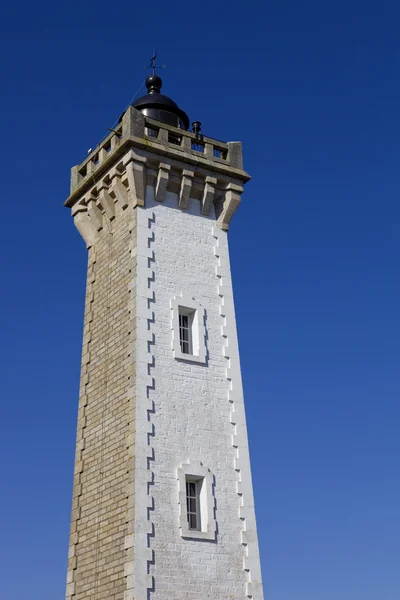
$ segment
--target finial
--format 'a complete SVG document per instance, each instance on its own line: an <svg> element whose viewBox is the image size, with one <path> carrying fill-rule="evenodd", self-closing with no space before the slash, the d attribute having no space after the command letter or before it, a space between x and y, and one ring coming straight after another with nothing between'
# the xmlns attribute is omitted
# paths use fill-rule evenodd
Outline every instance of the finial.
<svg viewBox="0 0 400 600"><path fill-rule="evenodd" d="M156 65L155 63L158 56L158 49L157 51L154 47L153 49L153 55L151 59L150 60L150 67L148 67L152 69L152 74L155 75L156 73Z"/></svg>
<svg viewBox="0 0 400 600"><path fill-rule="evenodd" d="M158 50L153 47L153 54L150 60L150 63L148 67L145 67L145 69L151 69L153 73L146 78L146 86L149 94L159 94L161 89L162 84L162 80L156 73L156 67L157 69L156 61L158 57ZM165 65L162 65L161 68L165 68Z"/></svg>
<svg viewBox="0 0 400 600"><path fill-rule="evenodd" d="M156 75L156 68L160 68L164 69L166 66L165 64L158 66L156 65L156 61L158 57L158 50L153 47L153 54L150 60L150 62L149 66L145 66L144 68L145 70L150 69L152 70L152 75Z"/></svg>

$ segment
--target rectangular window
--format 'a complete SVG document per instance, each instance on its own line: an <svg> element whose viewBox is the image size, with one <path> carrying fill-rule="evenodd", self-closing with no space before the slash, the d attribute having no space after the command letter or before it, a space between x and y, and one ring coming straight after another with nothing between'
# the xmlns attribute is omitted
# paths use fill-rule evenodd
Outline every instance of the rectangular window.
<svg viewBox="0 0 400 600"><path fill-rule="evenodd" d="M184 538L211 540L215 540L217 528L216 523L216 510L214 490L214 477L210 470L206 467L198 460L189 460L188 462L180 465L177 469L179 508L179 521L180 535Z"/></svg>
<svg viewBox="0 0 400 600"><path fill-rule="evenodd" d="M170 304L171 309L172 349L175 359L201 363L206 363L206 341L205 318L205 310L193 297L187 296L179 296L171 299Z"/></svg>
<svg viewBox="0 0 400 600"><path fill-rule="evenodd" d="M179 314L179 332L181 351L184 354L192 354L192 331L193 313L185 314L180 311Z"/></svg>
<svg viewBox="0 0 400 600"><path fill-rule="evenodd" d="M188 526L189 530L201 531L200 510L200 493L201 481L186 480L186 490L187 512L187 516Z"/></svg>

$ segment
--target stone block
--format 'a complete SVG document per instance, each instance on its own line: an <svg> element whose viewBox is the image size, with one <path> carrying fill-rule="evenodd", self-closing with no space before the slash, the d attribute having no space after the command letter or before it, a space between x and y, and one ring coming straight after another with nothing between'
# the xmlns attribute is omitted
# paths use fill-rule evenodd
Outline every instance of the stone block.
<svg viewBox="0 0 400 600"><path fill-rule="evenodd" d="M122 120L122 133L123 137L137 137L142 138L144 137L145 123L145 119L143 114L131 106L125 111Z"/></svg>

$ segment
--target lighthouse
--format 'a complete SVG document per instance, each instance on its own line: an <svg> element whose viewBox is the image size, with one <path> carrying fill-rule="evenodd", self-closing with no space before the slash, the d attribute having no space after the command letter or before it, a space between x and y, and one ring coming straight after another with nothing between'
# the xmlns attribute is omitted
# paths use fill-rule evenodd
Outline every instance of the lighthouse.
<svg viewBox="0 0 400 600"><path fill-rule="evenodd" d="M241 142L225 142L203 135L200 122L191 123L186 113L161 91L162 81L154 70L146 81L147 93L129 106L114 129L81 164L72 168L70 197L65 202L86 245L88 262L73 494L66 600L262 600L263 596L253 494L228 243L229 224L240 203L243 186L250 178L243 168Z"/></svg>

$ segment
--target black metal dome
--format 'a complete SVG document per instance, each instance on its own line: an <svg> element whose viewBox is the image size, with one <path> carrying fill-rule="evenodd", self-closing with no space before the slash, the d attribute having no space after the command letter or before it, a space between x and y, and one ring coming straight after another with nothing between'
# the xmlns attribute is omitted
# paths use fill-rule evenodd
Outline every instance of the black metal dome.
<svg viewBox="0 0 400 600"><path fill-rule="evenodd" d="M146 82L148 93L140 97L132 103L132 106L144 114L149 117L167 124L187 130L190 123L189 118L185 112L179 108L175 102L167 96L160 93L162 84L161 78L155 73L147 77Z"/></svg>

